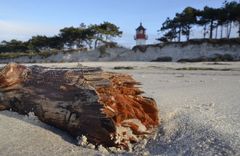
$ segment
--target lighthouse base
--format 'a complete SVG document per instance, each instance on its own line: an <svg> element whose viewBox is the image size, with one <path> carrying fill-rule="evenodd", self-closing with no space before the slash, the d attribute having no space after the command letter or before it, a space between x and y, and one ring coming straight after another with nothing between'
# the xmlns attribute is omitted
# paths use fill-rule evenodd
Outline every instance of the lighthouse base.
<svg viewBox="0 0 240 156"><path fill-rule="evenodd" d="M136 41L136 45L145 45L146 44L146 40L144 39L137 39Z"/></svg>

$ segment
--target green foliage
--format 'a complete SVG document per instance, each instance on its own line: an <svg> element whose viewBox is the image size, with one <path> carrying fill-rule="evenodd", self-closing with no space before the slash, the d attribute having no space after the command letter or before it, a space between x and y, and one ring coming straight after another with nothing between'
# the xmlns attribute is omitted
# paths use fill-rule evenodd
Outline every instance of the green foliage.
<svg viewBox="0 0 240 156"><path fill-rule="evenodd" d="M198 12L199 11L191 7L188 7L184 9L182 13L177 13L173 19L167 18L165 22L163 23L161 28L160 31L167 31L162 38L158 39L158 40L166 42L167 41L171 41L175 39L177 37L179 42L181 39L181 34L184 35L186 35L187 39L188 40L189 40L190 32L192 25L197 22L195 21L197 20L196 16Z"/></svg>
<svg viewBox="0 0 240 156"><path fill-rule="evenodd" d="M56 50L63 50L64 48L73 49L77 48L80 49L88 49L86 48L87 46L90 50L94 45L95 47L100 43L104 45L113 42L110 40L114 37L120 37L122 33L117 26L109 22L104 22L104 23L86 26L84 23L81 23L79 27L66 27L60 30L60 34L51 37L43 36L40 35L34 36L26 42L19 41L15 40L12 40L8 42L4 41L0 43L0 53L15 52L22 52L27 53L31 51L32 52L36 52L40 54L44 52L48 51L47 55L52 52L52 53ZM8 56L10 55L5 55ZM6 56L1 56L4 57Z"/></svg>
<svg viewBox="0 0 240 156"><path fill-rule="evenodd" d="M27 44L28 43L16 40L12 40L8 42L6 41L2 41L0 44L0 52L15 52L26 51L28 49Z"/></svg>
<svg viewBox="0 0 240 156"><path fill-rule="evenodd" d="M48 38L46 36L42 36L38 35L39 36L33 36L28 42L28 47L31 51L32 50L39 52L39 51L47 49L49 47L48 42Z"/></svg>
<svg viewBox="0 0 240 156"><path fill-rule="evenodd" d="M81 36L80 31L78 28L71 27L67 27L60 30L60 35L63 40L64 43L70 48L71 48L74 46L75 42L78 47L80 47L81 43L79 40L80 36ZM77 43L76 43L77 41L79 42Z"/></svg>
<svg viewBox="0 0 240 156"><path fill-rule="evenodd" d="M105 23L102 23L98 25L90 25L89 28L90 29L94 32L93 38L95 42L94 45L95 49L98 46L99 42L102 43L111 41L111 38L116 37L121 37L122 33L117 26L113 24L108 22L103 22Z"/></svg>
<svg viewBox="0 0 240 156"><path fill-rule="evenodd" d="M213 37L213 33L214 29L216 31L215 36L215 38L217 38L218 30L222 30L221 31L221 38L223 38L223 27L226 27L226 38L229 38L232 30L232 26L234 22L239 27L239 31L238 32L240 38L240 3L238 3L234 1L231 2L224 2L223 7L219 8L211 8L206 6L202 10L198 10L194 8L190 7L186 7L181 13L177 13L173 19L167 18L165 22L162 25L162 26L159 31L164 32L164 36L156 40L158 40L164 42L175 41L173 40L181 41L181 36L186 36L187 41L188 40L190 39L190 33L193 25L203 27L203 33L204 39L208 33L211 40ZM218 29L218 27L221 27L221 29Z"/></svg>
<svg viewBox="0 0 240 156"><path fill-rule="evenodd" d="M48 44L49 48L54 49L58 49L59 50L63 49L64 45L64 43L61 37L57 36L52 36L54 37L49 37L48 40Z"/></svg>
<svg viewBox="0 0 240 156"><path fill-rule="evenodd" d="M100 41L102 43L110 41L112 37L120 37L122 33L117 26L113 24L108 22L105 22L98 25L89 25L88 27L84 25L83 24L80 28L76 28L72 27L66 28L60 30L60 35L63 39L64 43L70 48L74 46L79 47L77 48L85 47L87 44L91 49L94 41L94 47L96 48Z"/></svg>
<svg viewBox="0 0 240 156"><path fill-rule="evenodd" d="M216 55L209 60L209 61L213 61L217 62L221 61L225 62L223 61L234 61L233 55L232 57L230 54L219 55L221 54L214 54Z"/></svg>
<svg viewBox="0 0 240 156"><path fill-rule="evenodd" d="M106 46L100 46L99 49L100 53L100 57L102 57L107 53L106 48Z"/></svg>
<svg viewBox="0 0 240 156"><path fill-rule="evenodd" d="M194 70L192 71L199 70L207 70L222 71L230 71L233 69L225 68L220 69L218 68L214 68L200 67L185 67L183 68L176 68L176 70L187 70L191 71Z"/></svg>
<svg viewBox="0 0 240 156"><path fill-rule="evenodd" d="M11 59L23 56L27 56L31 57L37 54L33 53L27 53L17 52L13 52L9 53L7 52L5 53L0 53L0 59Z"/></svg>
<svg viewBox="0 0 240 156"><path fill-rule="evenodd" d="M134 69L134 67L128 66L117 66L112 69L117 70L130 70Z"/></svg>
<svg viewBox="0 0 240 156"><path fill-rule="evenodd" d="M157 59L150 61L153 62L172 62L172 57L167 56L165 57L158 57Z"/></svg>

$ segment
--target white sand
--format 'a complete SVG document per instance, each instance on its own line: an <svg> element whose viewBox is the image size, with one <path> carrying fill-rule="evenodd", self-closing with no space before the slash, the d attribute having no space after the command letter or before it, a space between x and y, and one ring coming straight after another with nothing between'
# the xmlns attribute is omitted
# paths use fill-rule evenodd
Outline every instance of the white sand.
<svg viewBox="0 0 240 156"><path fill-rule="evenodd" d="M158 63L136 62L97 62L99 63L89 62L82 65L95 66L101 66L104 70L128 73L134 76L134 78L142 83L142 87L147 96L153 97L159 105L162 122L159 132L155 140L150 140L147 144L145 149L136 149L134 154L166 155L240 155L240 62L233 62L222 65L216 65L205 63L186 63L182 64L176 63ZM70 136L63 132L40 122L9 111L0 112L0 155L93 155L100 154L100 152L82 147L76 146L74 141ZM202 70L192 71L174 70L182 67L195 67L221 69L233 69L230 71ZM134 70L112 70L116 66L133 66ZM48 64L48 66L62 66L75 67L77 63L69 64Z"/></svg>

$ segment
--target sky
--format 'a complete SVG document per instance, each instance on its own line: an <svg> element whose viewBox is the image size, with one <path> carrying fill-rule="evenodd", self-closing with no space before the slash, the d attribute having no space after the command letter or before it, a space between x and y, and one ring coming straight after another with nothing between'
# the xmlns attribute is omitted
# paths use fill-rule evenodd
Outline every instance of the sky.
<svg viewBox="0 0 240 156"><path fill-rule="evenodd" d="M14 39L27 40L34 35L45 35L50 36L58 34L60 29L66 27L75 26L75 27L79 26L82 22L86 24L98 24L107 21L116 24L123 32L122 38L116 40L121 44L127 47L135 45L134 37L135 31L141 21L146 29L149 37L147 44L156 43L156 39L160 34L157 32L167 17L174 17L176 12L181 12L185 7L189 6L200 9L207 5L211 7L220 7L225 0L0 0L0 41ZM193 35L198 36L198 33Z"/></svg>

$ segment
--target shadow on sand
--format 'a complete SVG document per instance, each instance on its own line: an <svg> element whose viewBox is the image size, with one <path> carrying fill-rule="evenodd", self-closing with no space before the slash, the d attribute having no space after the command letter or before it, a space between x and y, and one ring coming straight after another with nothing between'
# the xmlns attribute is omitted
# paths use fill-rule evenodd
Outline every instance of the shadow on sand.
<svg viewBox="0 0 240 156"><path fill-rule="evenodd" d="M143 155L143 152L147 151L148 154L153 155L162 155L173 156L177 155L192 156L198 155L202 156L211 155L221 155L225 156L238 155L240 154L240 136L233 136L225 134L221 134L215 131L214 131L212 127L207 127L196 122L192 120L190 114L181 113L172 118L162 122L161 126L155 139L150 139L145 148L138 151L133 151L133 153L123 153L118 155ZM0 114L8 117L15 118L22 121L35 125L50 131L62 137L66 141L76 145L76 141L66 132L60 130L56 128L43 123L37 119L26 116L20 115L15 112L6 111L2 111Z"/></svg>
<svg viewBox="0 0 240 156"><path fill-rule="evenodd" d="M21 115L16 112L8 111L0 111L0 114L3 115L7 116L8 117L17 119L25 122L29 124L33 124L34 125L50 131L60 136L61 136L62 139L72 144L76 145L77 143L76 139L75 139L70 135L66 132L52 126L44 123L39 120L38 119L36 116L30 117L26 115Z"/></svg>

